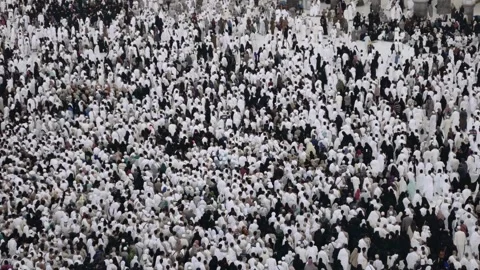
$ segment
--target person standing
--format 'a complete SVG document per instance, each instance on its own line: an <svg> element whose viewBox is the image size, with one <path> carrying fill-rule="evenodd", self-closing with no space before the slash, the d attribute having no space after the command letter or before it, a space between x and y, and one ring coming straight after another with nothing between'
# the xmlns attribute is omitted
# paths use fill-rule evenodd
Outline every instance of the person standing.
<svg viewBox="0 0 480 270"><path fill-rule="evenodd" d="M309 257L307 264L305 266L304 270L318 270L318 269L313 262L312 257Z"/></svg>
<svg viewBox="0 0 480 270"><path fill-rule="evenodd" d="M464 254L466 242L466 234L458 225L456 233L454 234L454 238L453 242L457 249L457 251L459 258L462 258Z"/></svg>

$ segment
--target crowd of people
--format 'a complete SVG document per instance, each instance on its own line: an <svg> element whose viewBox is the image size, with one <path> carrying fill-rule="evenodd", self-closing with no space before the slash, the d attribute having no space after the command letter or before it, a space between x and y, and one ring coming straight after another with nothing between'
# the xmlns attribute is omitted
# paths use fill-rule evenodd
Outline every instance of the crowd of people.
<svg viewBox="0 0 480 270"><path fill-rule="evenodd" d="M239 269L284 270L479 269L480 159L480 21L466 19L461 8L436 19L414 17L409 3L393 3L394 12L357 13L356 2L340 1L337 9L313 0L314 12L291 13L270 0L177 1L141 0L8 0L0 2L0 201L0 257L3 270L84 270L93 269L118 270L189 270ZM380 50L376 44L389 44L390 50Z"/></svg>

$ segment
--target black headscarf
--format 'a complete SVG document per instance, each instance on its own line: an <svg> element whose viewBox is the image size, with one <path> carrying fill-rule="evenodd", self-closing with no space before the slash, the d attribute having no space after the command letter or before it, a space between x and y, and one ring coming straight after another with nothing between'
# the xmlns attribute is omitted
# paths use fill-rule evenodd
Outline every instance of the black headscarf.
<svg viewBox="0 0 480 270"><path fill-rule="evenodd" d="M305 263L301 260L299 255L297 254L296 254L293 261L293 266L295 270L303 270L305 265Z"/></svg>
<svg viewBox="0 0 480 270"><path fill-rule="evenodd" d="M218 260L216 256L213 256L209 263L209 269L217 269L218 265Z"/></svg>

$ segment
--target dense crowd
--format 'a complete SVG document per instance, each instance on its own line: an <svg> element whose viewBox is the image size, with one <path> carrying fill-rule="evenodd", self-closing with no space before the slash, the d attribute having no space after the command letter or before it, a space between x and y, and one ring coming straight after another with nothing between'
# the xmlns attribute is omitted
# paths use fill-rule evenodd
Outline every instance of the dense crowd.
<svg viewBox="0 0 480 270"><path fill-rule="evenodd" d="M0 1L0 120L0 232L1 270L48 270L233 269L284 270L479 269L480 239L479 225L480 127L480 20L467 21L461 9L453 9L451 15L425 19L413 16L411 1L390 3L388 11L359 13L355 2L340 1L336 8L314 0L295 14L268 0L249 1L91 0ZM390 50L377 49L386 43Z"/></svg>

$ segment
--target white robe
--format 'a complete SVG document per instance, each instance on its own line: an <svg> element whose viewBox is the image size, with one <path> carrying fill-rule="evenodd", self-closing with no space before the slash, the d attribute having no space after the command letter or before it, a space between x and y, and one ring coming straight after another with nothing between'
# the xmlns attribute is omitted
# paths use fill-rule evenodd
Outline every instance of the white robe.
<svg viewBox="0 0 480 270"><path fill-rule="evenodd" d="M454 244L457 248L458 252L458 256L461 258L463 257L465 248L466 240L466 236L464 232L459 230L454 235Z"/></svg>
<svg viewBox="0 0 480 270"><path fill-rule="evenodd" d="M342 248L339 252L338 257L338 259L344 270L350 270L349 257L349 253L347 249L346 248Z"/></svg>

